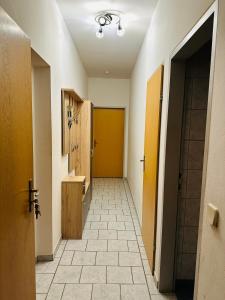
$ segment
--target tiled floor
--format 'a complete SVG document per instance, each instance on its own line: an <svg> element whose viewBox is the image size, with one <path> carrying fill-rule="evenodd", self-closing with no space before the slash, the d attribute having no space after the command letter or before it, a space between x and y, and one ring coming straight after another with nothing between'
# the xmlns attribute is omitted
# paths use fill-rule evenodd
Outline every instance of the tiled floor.
<svg viewBox="0 0 225 300"><path fill-rule="evenodd" d="M177 298L170 296L165 296L159 295L150 272L143 243L139 224L133 202L126 182L121 179L94 179L93 186L93 197L82 240L75 240L61 241L57 252L53 262L43 263L38 263L36 267L37 293L37 300L47 299L48 300L69 300L73 299L82 300L164 300L173 300Z"/></svg>

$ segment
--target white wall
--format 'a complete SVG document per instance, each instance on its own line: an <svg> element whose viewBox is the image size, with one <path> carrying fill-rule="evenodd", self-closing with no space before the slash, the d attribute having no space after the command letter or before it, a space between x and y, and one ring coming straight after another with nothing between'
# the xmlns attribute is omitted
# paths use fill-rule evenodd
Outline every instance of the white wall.
<svg viewBox="0 0 225 300"><path fill-rule="evenodd" d="M87 79L86 72L81 62L80 58L69 33L65 25L55 0L0 0L0 4L30 38L32 47L51 67L51 87L52 127L52 172L53 176L52 189L52 197L53 201L52 206L52 218L53 238L52 251L54 251L61 236L61 180L68 172L67 156L62 157L61 152L61 88L73 88L83 97L87 97Z"/></svg>
<svg viewBox="0 0 225 300"><path fill-rule="evenodd" d="M124 177L127 177L127 163L128 141L128 129L129 111L130 89L130 79L116 79L94 78L89 78L88 83L88 98L93 102L95 106L106 107L121 107L125 108L126 112L125 121L125 134L124 155Z"/></svg>
<svg viewBox="0 0 225 300"><path fill-rule="evenodd" d="M138 59L132 74L131 83L130 117L129 128L128 166L128 180L140 220L142 219L142 183L143 179L142 168L140 161L143 157L144 149L145 106L146 100L146 84L147 80L153 73L157 69L160 64L164 64L165 68L164 79L164 85L161 129L159 175L158 204L157 244L156 251L156 266L155 275L158 280L160 261L161 228L162 218L163 192L165 148L167 122L168 100L169 72L169 57L172 51L182 40L213 2L213 0L191 0L187 1L183 0L159 0L143 45L138 57Z"/></svg>
<svg viewBox="0 0 225 300"><path fill-rule="evenodd" d="M34 164L33 169L34 179L33 177L34 187L38 187L39 191L39 202L41 209L41 215L35 223L36 226L35 231L35 256L40 258L40 256L51 257L52 253L52 178L52 141L51 118L51 91L50 72L50 68L41 66L42 67L32 66L32 73L33 115L33 158Z"/></svg>

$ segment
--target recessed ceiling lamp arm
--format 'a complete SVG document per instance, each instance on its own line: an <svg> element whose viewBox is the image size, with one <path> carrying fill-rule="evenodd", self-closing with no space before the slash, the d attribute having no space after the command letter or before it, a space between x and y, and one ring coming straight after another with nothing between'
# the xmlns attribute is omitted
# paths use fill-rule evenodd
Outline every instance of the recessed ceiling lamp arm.
<svg viewBox="0 0 225 300"><path fill-rule="evenodd" d="M125 31L121 24L121 19L120 12L110 11L103 11L105 12L101 12L96 16L95 21L98 23L99 27L98 31L96 32L96 36L101 39L102 38L104 37L103 29L105 26L109 26L112 24L116 24L117 26L117 35L121 37L122 36L124 35Z"/></svg>

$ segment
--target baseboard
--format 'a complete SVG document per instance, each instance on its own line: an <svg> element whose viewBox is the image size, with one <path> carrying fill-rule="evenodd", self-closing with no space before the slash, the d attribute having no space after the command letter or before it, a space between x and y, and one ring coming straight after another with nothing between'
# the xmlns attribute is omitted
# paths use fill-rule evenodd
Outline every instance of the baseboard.
<svg viewBox="0 0 225 300"><path fill-rule="evenodd" d="M41 255L37 256L36 261L38 262L42 262L53 261L54 259L54 255L53 254L51 255Z"/></svg>
<svg viewBox="0 0 225 300"><path fill-rule="evenodd" d="M44 262L53 261L57 252L61 241L61 236L60 238L55 249L53 254L47 255L38 255L35 259L37 264L38 261L39 262Z"/></svg>
<svg viewBox="0 0 225 300"><path fill-rule="evenodd" d="M132 194L128 179L126 178L124 178L124 184L127 195L128 197L128 193L131 198L134 205L134 207L136 211L137 217L139 224L139 225L141 229L141 225L139 217L137 210L137 208L135 204L133 195ZM127 186L127 190L126 188Z"/></svg>
<svg viewBox="0 0 225 300"><path fill-rule="evenodd" d="M55 257L59 247L62 240L62 236L60 236L60 237L57 244L53 253L53 260Z"/></svg>
<svg viewBox="0 0 225 300"><path fill-rule="evenodd" d="M157 288L158 290L159 288L159 282L157 278L155 272L153 276L153 277L155 284Z"/></svg>

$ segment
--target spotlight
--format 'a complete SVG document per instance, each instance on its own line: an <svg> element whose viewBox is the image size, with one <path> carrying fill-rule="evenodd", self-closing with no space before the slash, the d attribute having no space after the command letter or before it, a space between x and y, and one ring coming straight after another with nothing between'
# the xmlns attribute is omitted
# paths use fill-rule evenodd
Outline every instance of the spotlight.
<svg viewBox="0 0 225 300"><path fill-rule="evenodd" d="M103 16L99 18L99 23L101 26L105 26L106 22L105 16L104 18Z"/></svg>
<svg viewBox="0 0 225 300"><path fill-rule="evenodd" d="M122 27L120 23L119 23L117 31L117 35L120 37L124 36L125 32L125 29Z"/></svg>
<svg viewBox="0 0 225 300"><path fill-rule="evenodd" d="M104 36L103 30L101 26L98 31L96 33L96 37L100 39L102 39Z"/></svg>

